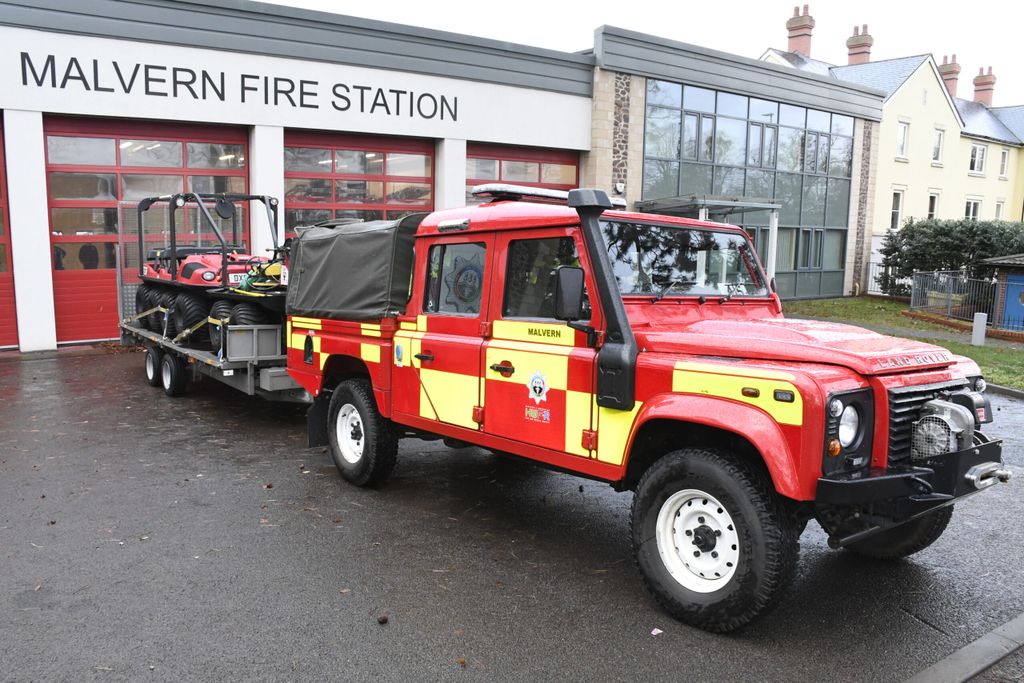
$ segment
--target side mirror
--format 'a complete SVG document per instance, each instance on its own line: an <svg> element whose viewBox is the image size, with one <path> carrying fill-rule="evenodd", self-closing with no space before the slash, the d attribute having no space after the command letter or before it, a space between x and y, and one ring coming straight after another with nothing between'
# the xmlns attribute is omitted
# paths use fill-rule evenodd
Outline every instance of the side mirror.
<svg viewBox="0 0 1024 683"><path fill-rule="evenodd" d="M579 320L583 317L584 273L583 268L568 266L560 266L556 272L556 278L554 316L556 319L569 322Z"/></svg>

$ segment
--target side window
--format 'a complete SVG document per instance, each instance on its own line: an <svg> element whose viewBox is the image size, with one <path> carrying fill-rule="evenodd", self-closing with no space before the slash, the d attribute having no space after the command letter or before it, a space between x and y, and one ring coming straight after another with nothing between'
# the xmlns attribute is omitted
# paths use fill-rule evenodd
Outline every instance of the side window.
<svg viewBox="0 0 1024 683"><path fill-rule="evenodd" d="M424 311L429 313L479 314L480 310L486 249L484 243L469 243L467 244L445 244L432 246L428 254L428 268Z"/></svg>
<svg viewBox="0 0 1024 683"><path fill-rule="evenodd" d="M509 248L502 316L508 318L553 318L556 275L559 266L580 266L574 241L570 236L538 239L518 240L510 242ZM589 317L589 302L585 299L584 310Z"/></svg>

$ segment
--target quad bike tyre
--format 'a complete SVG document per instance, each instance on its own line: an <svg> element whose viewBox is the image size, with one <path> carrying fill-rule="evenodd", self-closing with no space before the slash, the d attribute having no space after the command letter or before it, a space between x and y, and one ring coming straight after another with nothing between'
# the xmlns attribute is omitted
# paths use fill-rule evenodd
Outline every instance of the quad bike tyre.
<svg viewBox="0 0 1024 683"><path fill-rule="evenodd" d="M230 322L233 308L233 303L226 300L219 300L214 302L209 311L209 317L220 320L226 320ZM211 350L215 353L221 351L223 328L220 326L211 324L207 326Z"/></svg>
<svg viewBox="0 0 1024 683"><path fill-rule="evenodd" d="M155 293L152 287L147 284L142 284L136 290L135 296L136 310L136 315L156 306L154 295ZM150 319L154 317L153 313L138 320L138 324L143 327L149 329L153 329Z"/></svg>
<svg viewBox="0 0 1024 683"><path fill-rule="evenodd" d="M175 325L174 320L174 306L177 296L176 292L170 291L165 291L159 294L159 304L168 310L164 314L157 313L160 325L156 331L161 333L170 338L174 338L179 331Z"/></svg>
<svg viewBox="0 0 1024 683"><path fill-rule="evenodd" d="M231 323L238 325L255 325L266 324L268 321L266 311L258 305L243 302L234 305L231 311Z"/></svg>
<svg viewBox="0 0 1024 683"><path fill-rule="evenodd" d="M331 454L342 477L351 483L363 487L385 482L393 472L397 458L397 442L391 422L383 417L379 412L370 383L364 379L350 379L340 383L333 393L328 412L328 434Z"/></svg>
<svg viewBox="0 0 1024 683"><path fill-rule="evenodd" d="M846 546L846 549L856 554L875 559L886 560L900 559L925 549L937 540L948 527L954 507L950 505L908 522L878 533Z"/></svg>
<svg viewBox="0 0 1024 683"><path fill-rule="evenodd" d="M179 294L176 298L172 314L176 331L180 332L189 328L208 317L208 306L204 297L188 292ZM190 335L190 340L201 340L205 334L205 326L198 329Z"/></svg>
<svg viewBox="0 0 1024 683"><path fill-rule="evenodd" d="M647 587L667 613L685 623L713 632L728 632L744 626L773 607L794 576L798 551L798 524L774 490L766 474L725 452L688 448L669 453L653 464L640 479L632 507L631 534L635 556Z"/></svg>

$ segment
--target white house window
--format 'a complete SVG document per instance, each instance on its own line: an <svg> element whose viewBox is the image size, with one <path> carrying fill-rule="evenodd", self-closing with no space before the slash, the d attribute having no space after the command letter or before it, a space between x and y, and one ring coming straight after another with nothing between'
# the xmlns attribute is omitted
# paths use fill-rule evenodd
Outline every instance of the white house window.
<svg viewBox="0 0 1024 683"><path fill-rule="evenodd" d="M1001 151L999 173L1000 178L1006 178L1009 162L1009 150L1004 148Z"/></svg>
<svg viewBox="0 0 1024 683"><path fill-rule="evenodd" d="M935 129L934 136L932 154L932 161L939 164L942 160L942 151L944 139L944 131L940 129Z"/></svg>
<svg viewBox="0 0 1024 683"><path fill-rule="evenodd" d="M981 201L979 200L968 199L966 202L965 211L965 219L976 221L979 217L981 206Z"/></svg>
<svg viewBox="0 0 1024 683"><path fill-rule="evenodd" d="M997 201L995 205L995 220L1002 220L1003 216L1004 208L1004 201Z"/></svg>
<svg viewBox="0 0 1024 683"><path fill-rule="evenodd" d="M903 190L894 190L892 197L892 204L890 224L890 230L896 231L900 226L903 202Z"/></svg>
<svg viewBox="0 0 1024 683"><path fill-rule="evenodd" d="M896 151L896 156L900 158L906 158L907 156L908 141L909 135L909 123L905 122L899 122L897 130Z"/></svg>
<svg viewBox="0 0 1024 683"><path fill-rule="evenodd" d="M939 195L935 193L930 193L928 199L927 219L935 219L937 212L939 197Z"/></svg>
<svg viewBox="0 0 1024 683"><path fill-rule="evenodd" d="M985 172L985 160L987 147L985 145L973 144L971 149L969 169L971 172L980 174Z"/></svg>

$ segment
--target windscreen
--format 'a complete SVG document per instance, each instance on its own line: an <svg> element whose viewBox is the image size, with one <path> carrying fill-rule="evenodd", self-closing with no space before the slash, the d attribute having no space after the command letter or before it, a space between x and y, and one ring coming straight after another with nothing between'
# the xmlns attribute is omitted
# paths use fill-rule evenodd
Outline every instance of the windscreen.
<svg viewBox="0 0 1024 683"><path fill-rule="evenodd" d="M601 221L602 233L621 295L755 296L768 297L768 287L748 240L743 234L705 229L613 221Z"/></svg>

